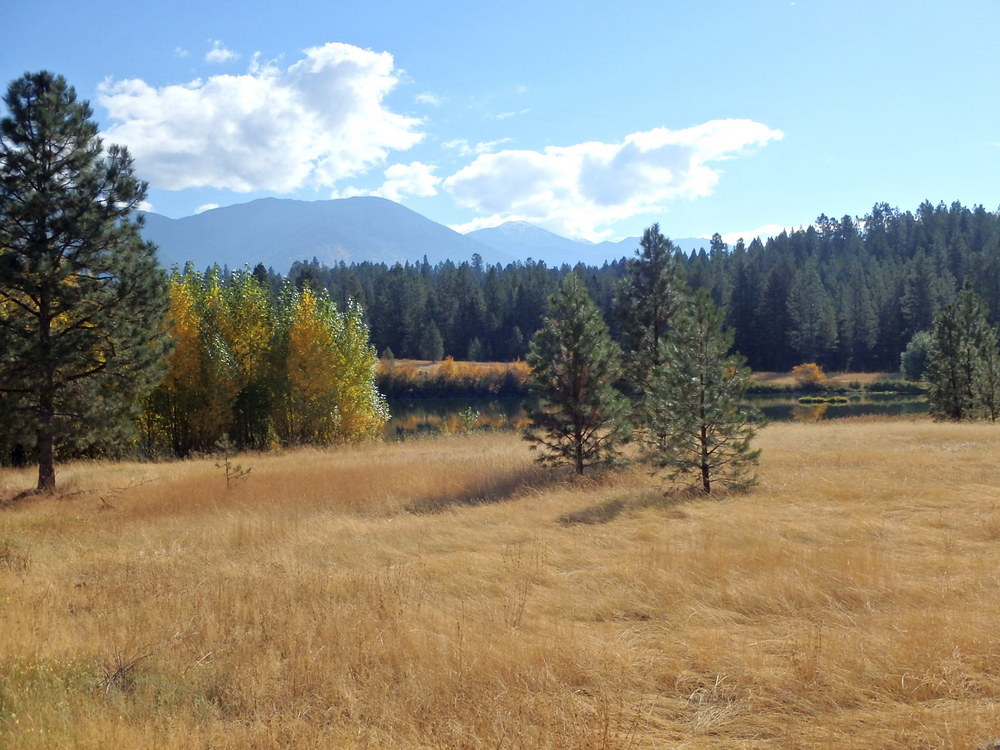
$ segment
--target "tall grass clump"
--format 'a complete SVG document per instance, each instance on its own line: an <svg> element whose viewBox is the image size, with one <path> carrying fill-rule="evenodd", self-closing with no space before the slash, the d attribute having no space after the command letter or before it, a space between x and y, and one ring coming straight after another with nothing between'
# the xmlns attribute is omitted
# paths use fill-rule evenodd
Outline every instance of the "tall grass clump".
<svg viewBox="0 0 1000 750"><path fill-rule="evenodd" d="M524 361L505 363L459 362L448 356L434 367L420 366L414 362L402 362L390 359L383 359L380 364L377 377L377 384L381 392L389 397L480 396L522 396L528 394L527 377L530 369Z"/></svg>

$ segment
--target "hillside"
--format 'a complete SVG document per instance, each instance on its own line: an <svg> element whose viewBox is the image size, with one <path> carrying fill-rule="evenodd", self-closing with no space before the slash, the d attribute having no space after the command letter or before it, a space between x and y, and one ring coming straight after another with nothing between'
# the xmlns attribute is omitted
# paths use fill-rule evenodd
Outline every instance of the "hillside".
<svg viewBox="0 0 1000 750"><path fill-rule="evenodd" d="M216 263L234 268L261 263L284 274L294 261L316 258L327 265L369 261L389 264L421 261L425 255L432 264L449 259L470 260L475 253L501 262L505 258L487 246L428 219L392 201L373 197L356 197L347 199L311 202L270 198L215 209L180 219L172 219L155 214L146 214L143 236L158 245L164 266L181 265L190 260L199 270Z"/></svg>

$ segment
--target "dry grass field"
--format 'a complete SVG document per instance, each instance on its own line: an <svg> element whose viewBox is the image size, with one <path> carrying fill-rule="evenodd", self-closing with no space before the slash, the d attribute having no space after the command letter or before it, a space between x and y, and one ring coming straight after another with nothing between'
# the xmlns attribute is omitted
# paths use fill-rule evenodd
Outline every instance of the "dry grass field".
<svg viewBox="0 0 1000 750"><path fill-rule="evenodd" d="M239 456L252 473L228 487L213 459L157 464L75 464L61 467L62 497L9 501L34 481L30 472L1 471L0 528L0 748L633 748L973 748L1000 733L1000 427L896 420L842 420L813 424L776 423L761 431L761 484L754 493L716 499L665 497L642 471L584 481L534 468L530 451L513 434L471 435L342 449Z"/></svg>

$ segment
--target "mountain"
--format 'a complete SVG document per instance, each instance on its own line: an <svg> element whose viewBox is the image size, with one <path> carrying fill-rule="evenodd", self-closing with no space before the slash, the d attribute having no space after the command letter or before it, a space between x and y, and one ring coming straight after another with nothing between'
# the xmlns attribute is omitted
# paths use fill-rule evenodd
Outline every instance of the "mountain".
<svg viewBox="0 0 1000 750"><path fill-rule="evenodd" d="M606 261L633 256L640 239L635 237L616 242L593 243L568 239L526 222L509 222L497 227L460 234L397 203L378 197L356 197L312 202L270 198L214 209L176 220L153 213L145 213L142 235L158 246L161 263L168 268L191 261L199 272L214 263L234 269L259 263L285 274L294 262L315 259L330 266L342 262L420 263L425 256L433 264L447 260L459 263L479 255L485 263L504 263L531 258L551 266L584 264L600 266ZM700 239L673 240L686 252L708 245L707 241Z"/></svg>
<svg viewBox="0 0 1000 750"><path fill-rule="evenodd" d="M526 222L508 222L499 226L470 232L466 236L522 260L529 258L545 261L550 267L564 264L573 265L582 262L588 265L600 266L606 261L614 261L623 257L632 258L639 245L640 237L630 237L617 242L592 243L585 241L568 239ZM697 238L672 239L673 243L687 254L709 245L708 240Z"/></svg>
<svg viewBox="0 0 1000 750"><path fill-rule="evenodd" d="M354 197L343 199L310 202L285 199L267 198L216 209L175 220L153 213L145 213L144 238L158 245L162 265L168 267L192 261L196 269L201 270L215 263L235 268L261 263L282 273L286 273L294 261L316 259L328 265L367 261L388 263L421 262L425 254L431 264L446 260L467 261L477 252L488 262L508 262L513 259L394 202L377 197Z"/></svg>

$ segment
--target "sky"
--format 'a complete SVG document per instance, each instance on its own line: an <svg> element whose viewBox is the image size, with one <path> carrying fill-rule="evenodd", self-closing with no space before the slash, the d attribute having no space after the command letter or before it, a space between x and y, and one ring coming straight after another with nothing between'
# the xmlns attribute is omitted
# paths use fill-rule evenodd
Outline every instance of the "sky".
<svg viewBox="0 0 1000 750"><path fill-rule="evenodd" d="M31 70L61 73L91 105L105 141L128 146L139 177L148 182L148 209L173 218L264 197L316 200L364 195L384 196L463 233L517 219L571 238L598 241L636 236L655 221L668 237L706 237L719 231L729 242L811 224L819 215L863 217L877 202L913 212L923 200L1000 208L1000 2L996 0L674 0L563 1L339 0L135 3L100 0L1 0L0 86Z"/></svg>

